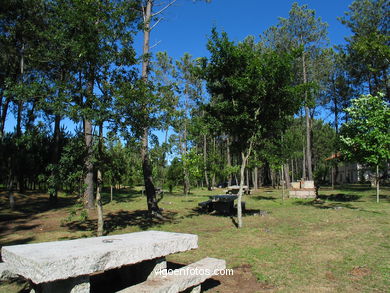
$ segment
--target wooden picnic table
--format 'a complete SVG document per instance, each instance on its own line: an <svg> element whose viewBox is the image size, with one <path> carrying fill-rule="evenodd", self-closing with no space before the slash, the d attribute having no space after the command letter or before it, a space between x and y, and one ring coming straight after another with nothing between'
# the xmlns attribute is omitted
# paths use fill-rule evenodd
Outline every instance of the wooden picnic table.
<svg viewBox="0 0 390 293"><path fill-rule="evenodd" d="M72 292L85 293L90 292L90 275L96 273L141 263L153 261L152 267L148 266L146 276L150 276L156 269L162 269L166 268L165 256L175 253L196 249L198 245L198 235L157 231L145 231L118 235L49 242L8 246L2 247L2 258L8 270L31 281L35 292ZM198 285L201 280L205 280L203 275L202 278L187 280L164 279L158 280L165 286L175 286L176 281L181 282L182 289L185 284ZM209 258L204 260L200 265L205 266L210 265L214 268L224 268L224 261ZM142 292L142 286L148 286L142 283L136 287L128 292ZM153 282L152 286L157 286L160 282ZM159 292L156 287L156 291L146 291L151 292ZM168 281L172 282L167 285Z"/></svg>

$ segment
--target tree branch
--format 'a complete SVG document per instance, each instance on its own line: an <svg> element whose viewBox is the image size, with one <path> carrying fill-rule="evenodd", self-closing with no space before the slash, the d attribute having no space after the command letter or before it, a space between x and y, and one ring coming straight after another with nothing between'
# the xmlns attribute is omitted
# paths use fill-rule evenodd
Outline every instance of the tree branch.
<svg viewBox="0 0 390 293"><path fill-rule="evenodd" d="M159 44L162 42L160 41L158 41L158 42L151 46L150 45L150 50L151 50Z"/></svg>
<svg viewBox="0 0 390 293"><path fill-rule="evenodd" d="M152 13L152 17L153 17L162 13L163 12L176 2L178 0L172 0L171 2L167 4L167 5L157 12L153 14Z"/></svg>
<svg viewBox="0 0 390 293"><path fill-rule="evenodd" d="M149 30L150 31L152 31L154 27L158 25L158 23L160 23L163 19L164 18L159 18L151 27Z"/></svg>

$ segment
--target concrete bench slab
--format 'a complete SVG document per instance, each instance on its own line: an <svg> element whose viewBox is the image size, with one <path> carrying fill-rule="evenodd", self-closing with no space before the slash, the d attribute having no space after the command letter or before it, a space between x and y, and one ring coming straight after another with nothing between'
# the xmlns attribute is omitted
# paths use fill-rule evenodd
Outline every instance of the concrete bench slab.
<svg viewBox="0 0 390 293"><path fill-rule="evenodd" d="M20 275L36 284L81 276L120 267L125 265L134 264L146 260L164 257L168 255L197 248L198 236L191 234L176 233L156 231L141 232L118 235L88 238L72 240L9 246L2 247L2 257L4 262L12 267L12 273Z"/></svg>
<svg viewBox="0 0 390 293"><path fill-rule="evenodd" d="M189 288L195 288L195 291L201 289L196 287L203 282L213 276L216 270L224 270L226 267L226 262L223 260L212 258L206 258L199 261L179 269L175 270L169 274L165 275L157 276L144 282L117 292L120 293L174 293L181 292Z"/></svg>

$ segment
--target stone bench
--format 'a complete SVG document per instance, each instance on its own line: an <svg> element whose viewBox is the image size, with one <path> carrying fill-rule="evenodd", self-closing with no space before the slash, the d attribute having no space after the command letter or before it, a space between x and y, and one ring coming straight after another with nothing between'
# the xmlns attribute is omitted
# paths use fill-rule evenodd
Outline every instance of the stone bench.
<svg viewBox="0 0 390 293"><path fill-rule="evenodd" d="M141 263L152 261L152 266L148 265L149 273L157 269L162 269L166 267L165 256L175 253L196 249L198 240L197 235L156 231L141 232L118 235L49 242L9 246L2 247L2 256L6 270L3 270L23 277L31 281L34 292L71 292L86 293L90 291L90 275L96 273Z"/></svg>
<svg viewBox="0 0 390 293"><path fill-rule="evenodd" d="M120 291L117 293L174 293L181 292L187 289L190 289L192 293L200 292L200 284L214 275L216 271L226 269L226 262L223 260L212 258L204 258L204 259L179 269L172 271L165 275L158 275L158 273L153 277L143 282Z"/></svg>
<svg viewBox="0 0 390 293"><path fill-rule="evenodd" d="M239 192L239 188L241 187L237 186L228 186L228 189L226 190L225 191L226 194L238 194ZM249 187L247 186L243 186L243 194L251 195L251 191Z"/></svg>

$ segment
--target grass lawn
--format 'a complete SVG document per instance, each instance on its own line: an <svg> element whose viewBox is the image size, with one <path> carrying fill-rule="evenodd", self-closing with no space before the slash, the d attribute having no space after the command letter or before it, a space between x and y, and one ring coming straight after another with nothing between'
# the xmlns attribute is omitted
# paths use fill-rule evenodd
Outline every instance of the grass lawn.
<svg viewBox="0 0 390 293"><path fill-rule="evenodd" d="M244 228L236 229L233 217L200 213L197 208L199 202L206 200L208 195L224 193L222 190L194 190L190 196L183 196L176 192L172 195L166 194L160 202L167 220L149 222L145 216L146 199L136 190L122 191L114 196L113 202L109 202L109 194L104 194L104 212L108 234L117 234L147 230L159 230L199 234L199 249L167 257L169 261L186 264L208 256L225 259L229 268L234 268L234 276L216 277L214 284L206 292L390 292L390 188L382 188L380 204L375 203L375 190L361 185L352 185L332 190L324 188L320 190L321 201L291 199L281 200L281 190L263 189L244 198L249 213L243 219ZM47 195L32 193L16 196L17 209L13 211L3 208L8 205L5 193L0 196L1 207L0 216L2 223L0 230L0 245L7 245L69 239L94 236L96 228L96 214L85 215L73 196L61 195L57 207L53 208L48 204ZM22 283L13 282L0 285L0 292L18 292L24 287Z"/></svg>

